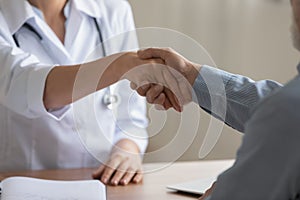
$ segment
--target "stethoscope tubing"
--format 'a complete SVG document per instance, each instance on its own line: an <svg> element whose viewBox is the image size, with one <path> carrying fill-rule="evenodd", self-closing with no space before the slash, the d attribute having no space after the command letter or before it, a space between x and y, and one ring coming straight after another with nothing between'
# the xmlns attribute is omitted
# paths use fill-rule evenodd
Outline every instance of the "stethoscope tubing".
<svg viewBox="0 0 300 200"><path fill-rule="evenodd" d="M110 87L108 87L107 90L106 94L104 94L102 102L107 108L112 109L112 104L117 104L119 101L119 96L117 95L112 94L111 91ZM106 49L104 43L102 32L100 28L99 24L96 18L93 18L94 23L98 33L101 47L103 52L103 57L106 57L107 55ZM39 39L41 42L43 39L43 38L33 26L26 22L23 26L25 27L36 35ZM20 45L18 40L15 33L14 35L13 33L13 39L16 45L16 46L20 48Z"/></svg>

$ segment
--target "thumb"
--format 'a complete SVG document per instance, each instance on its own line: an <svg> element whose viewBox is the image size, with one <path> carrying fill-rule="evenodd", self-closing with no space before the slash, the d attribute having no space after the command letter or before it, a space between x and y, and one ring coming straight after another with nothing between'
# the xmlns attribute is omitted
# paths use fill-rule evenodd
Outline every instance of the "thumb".
<svg viewBox="0 0 300 200"><path fill-rule="evenodd" d="M163 60L166 60L167 56L167 50L159 48L149 48L147 49L143 49L138 51L137 54L140 59L146 59L155 58L159 58Z"/></svg>
<svg viewBox="0 0 300 200"><path fill-rule="evenodd" d="M154 57L152 51L153 51L152 49L154 48L150 48L148 49L142 49L137 52L138 57L141 59L150 59Z"/></svg>

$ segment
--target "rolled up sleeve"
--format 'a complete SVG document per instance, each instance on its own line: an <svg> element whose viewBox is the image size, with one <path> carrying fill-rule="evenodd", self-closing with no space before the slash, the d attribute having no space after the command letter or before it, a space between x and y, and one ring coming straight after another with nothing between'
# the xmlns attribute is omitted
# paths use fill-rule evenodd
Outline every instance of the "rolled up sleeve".
<svg viewBox="0 0 300 200"><path fill-rule="evenodd" d="M57 116L47 111L44 105L43 100L44 90L47 77L49 73L56 65L47 65L41 64L35 56L25 52L6 41L0 35L0 58L1 62L0 89L0 101L2 105L15 112L19 114L28 118L36 118L48 115L58 120L64 115Z"/></svg>

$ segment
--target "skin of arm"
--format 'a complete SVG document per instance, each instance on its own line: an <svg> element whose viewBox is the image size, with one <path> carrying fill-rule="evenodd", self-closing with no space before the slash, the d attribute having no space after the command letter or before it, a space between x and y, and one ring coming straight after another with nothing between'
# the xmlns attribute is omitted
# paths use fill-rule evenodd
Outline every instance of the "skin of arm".
<svg viewBox="0 0 300 200"><path fill-rule="evenodd" d="M47 109L53 109L60 108L94 92L109 86L124 78L123 75L128 72L132 68L141 65L150 64L156 62L162 63L162 61L156 60L143 60L139 59L136 53L132 52L128 52L126 53L121 53L112 55L95 61L80 65L66 66L58 66L53 68L48 75L46 81L44 93L44 104ZM86 81L80 81L80 89L76 93L76 95L73 95L73 91L77 76L80 70L83 75ZM90 79L95 80L95 79L100 80L96 86L91 82L89 81Z"/></svg>

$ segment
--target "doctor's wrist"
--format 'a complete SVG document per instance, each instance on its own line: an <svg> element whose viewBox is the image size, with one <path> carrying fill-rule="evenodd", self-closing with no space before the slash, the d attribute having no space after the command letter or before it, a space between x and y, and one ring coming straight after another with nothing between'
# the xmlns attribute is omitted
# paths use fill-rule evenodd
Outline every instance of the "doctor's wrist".
<svg viewBox="0 0 300 200"><path fill-rule="evenodd" d="M125 79L126 73L132 69L135 65L133 60L134 56L134 52L127 52L120 54L110 65L109 67L113 77L117 81L124 79Z"/></svg>
<svg viewBox="0 0 300 200"><path fill-rule="evenodd" d="M127 139L122 139L118 141L115 145L115 147L113 151L118 151L122 150L126 152L131 153L139 154L141 153L139 147L134 141Z"/></svg>

